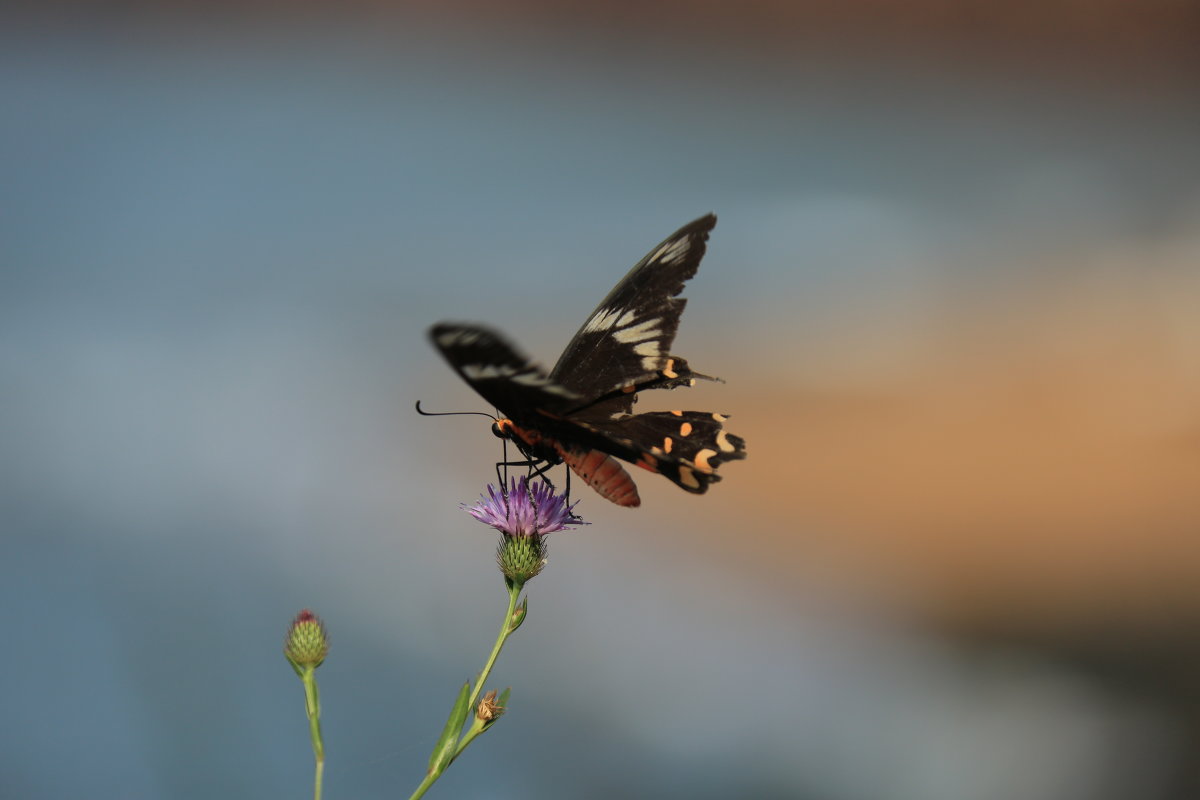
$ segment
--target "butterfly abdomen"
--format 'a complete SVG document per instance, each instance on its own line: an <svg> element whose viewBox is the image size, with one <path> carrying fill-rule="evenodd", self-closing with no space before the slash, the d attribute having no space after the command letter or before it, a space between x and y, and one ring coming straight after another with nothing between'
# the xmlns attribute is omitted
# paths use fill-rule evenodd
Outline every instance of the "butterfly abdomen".
<svg viewBox="0 0 1200 800"><path fill-rule="evenodd" d="M590 486L602 496L620 506L635 507L640 505L640 497L636 486L629 474L613 457L599 450L569 450L557 444L558 452L563 461Z"/></svg>

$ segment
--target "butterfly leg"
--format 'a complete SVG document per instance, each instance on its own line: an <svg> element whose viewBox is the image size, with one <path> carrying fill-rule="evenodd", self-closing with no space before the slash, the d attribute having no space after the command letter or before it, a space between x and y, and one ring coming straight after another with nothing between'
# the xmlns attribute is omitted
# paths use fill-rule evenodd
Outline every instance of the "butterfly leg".
<svg viewBox="0 0 1200 800"><path fill-rule="evenodd" d="M553 490L554 486L552 482L546 474L549 469L555 465L552 461L546 460L539 466L535 463L530 464L527 478L527 482L531 483L536 478L541 478L543 482ZM534 507L535 513L537 512L537 502L531 492L530 496L531 502Z"/></svg>
<svg viewBox="0 0 1200 800"><path fill-rule="evenodd" d="M577 520L582 520L582 519L569 510L571 505L570 500L571 476L572 470L568 467L565 471L566 475L564 497L564 503L568 509L568 513L571 518Z"/></svg>
<svg viewBox="0 0 1200 800"><path fill-rule="evenodd" d="M548 470L554 466L553 462L546 461L539 467L534 468L536 465L531 464L529 473L527 477L528 482L540 477L547 485L554 489L554 485L547 475Z"/></svg>
<svg viewBox="0 0 1200 800"><path fill-rule="evenodd" d="M497 462L495 466L498 478L501 478L501 468L524 466L528 468L527 483L539 478L552 490L556 487L548 476L548 471L559 463L551 460L532 458L524 461L515 461ZM567 470L566 485L567 489L565 497L569 500L570 478L570 470ZM503 495L507 500L508 494L508 485L502 481L501 485ZM531 492L530 498L536 513L537 507L537 501L533 497Z"/></svg>
<svg viewBox="0 0 1200 800"><path fill-rule="evenodd" d="M528 467L527 481L531 481L539 477L553 488L553 484L546 475L547 470L556 465L544 459L529 459L525 460L497 462L495 466L496 472L503 494L507 498L508 486L506 479L508 467ZM501 468L505 468L503 474Z"/></svg>
<svg viewBox="0 0 1200 800"><path fill-rule="evenodd" d="M529 470L526 480L530 482L537 478L541 478L552 490L556 487L548 476L547 472L561 462L545 459L531 459L526 461L516 462L509 462L503 466L527 466ZM564 501L570 506L571 469L567 468L565 472L565 482ZM581 519L571 512L570 516L575 519ZM498 472L502 464L497 463ZM536 501L532 501L534 505L536 511Z"/></svg>

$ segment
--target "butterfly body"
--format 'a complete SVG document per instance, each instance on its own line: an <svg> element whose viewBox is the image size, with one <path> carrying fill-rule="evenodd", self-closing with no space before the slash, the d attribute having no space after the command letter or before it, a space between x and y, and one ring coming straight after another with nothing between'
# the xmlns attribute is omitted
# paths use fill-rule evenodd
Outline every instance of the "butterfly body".
<svg viewBox="0 0 1200 800"><path fill-rule="evenodd" d="M686 360L669 353L686 300L677 296L696 271L716 218L709 214L681 228L642 259L609 293L570 341L556 364L548 374L518 351L500 334L479 325L440 323L430 330L430 339L460 376L506 416L493 426L496 433L513 441L528 460L549 465L564 463L598 492L618 505L637 506L640 502L636 486L617 458L663 475L687 491L701 494L720 477L714 472L721 462L745 458L744 440L723 430L724 415L696 411L632 412L639 392L693 385L697 379L718 380L692 371Z"/></svg>
<svg viewBox="0 0 1200 800"><path fill-rule="evenodd" d="M597 448L591 448L575 436L576 431L568 431L567 435L576 439L575 445L570 447L538 430L518 427L511 419L501 419L493 427L498 434L515 442L524 455L533 460L553 465L564 463L602 496L621 506L640 506L640 498L636 485L629 475L613 456ZM599 446L604 446L605 442L599 441Z"/></svg>

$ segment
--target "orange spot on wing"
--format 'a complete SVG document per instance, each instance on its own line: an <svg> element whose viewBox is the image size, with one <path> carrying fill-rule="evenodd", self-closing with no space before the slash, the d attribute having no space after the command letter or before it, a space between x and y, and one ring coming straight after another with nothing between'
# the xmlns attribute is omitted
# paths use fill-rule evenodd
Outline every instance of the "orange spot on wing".
<svg viewBox="0 0 1200 800"><path fill-rule="evenodd" d="M658 463L656 458L649 454L643 454L635 464L635 465L651 472L658 473Z"/></svg>

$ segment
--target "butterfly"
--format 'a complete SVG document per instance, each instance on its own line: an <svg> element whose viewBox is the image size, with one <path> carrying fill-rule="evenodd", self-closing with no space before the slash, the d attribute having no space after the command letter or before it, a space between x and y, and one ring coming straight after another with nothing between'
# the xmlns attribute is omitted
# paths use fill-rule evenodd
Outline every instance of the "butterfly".
<svg viewBox="0 0 1200 800"><path fill-rule="evenodd" d="M623 507L641 505L636 484L617 459L663 475L688 492L700 494L720 478L715 472L723 462L745 458L745 440L724 430L725 415L698 411L632 412L640 391L695 385L697 379L720 380L691 370L686 360L670 352L686 301L678 296L698 268L717 218L711 213L682 227L653 249L604 298L567 345L554 367L547 373L495 331L474 324L440 323L430 329L431 342L465 381L504 415L493 424L493 433L514 443L537 475L562 462L605 498Z"/></svg>

